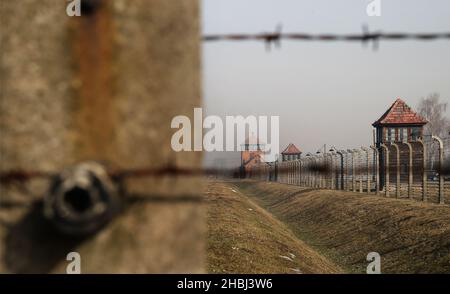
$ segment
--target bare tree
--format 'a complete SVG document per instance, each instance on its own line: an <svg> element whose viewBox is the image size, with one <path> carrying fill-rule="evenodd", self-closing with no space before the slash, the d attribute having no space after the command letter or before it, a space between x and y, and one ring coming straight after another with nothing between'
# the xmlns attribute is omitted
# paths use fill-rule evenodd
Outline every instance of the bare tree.
<svg viewBox="0 0 450 294"><path fill-rule="evenodd" d="M449 145L445 143L450 141L449 137L450 127L450 119L446 111L449 103L440 101L440 95L437 93L433 93L424 98L421 99L418 106L418 110L419 114L426 118L429 122L424 128L424 136L436 135L440 137L445 139L444 143L446 149ZM436 163L438 159L438 152L437 145L432 142L431 138L427 140L430 144L427 149L428 166L431 170L435 170Z"/></svg>
<svg viewBox="0 0 450 294"><path fill-rule="evenodd" d="M433 93L424 98L422 98L419 103L418 110L419 114L426 118L429 122L425 127L425 135L435 135L445 137L449 135L450 127L450 119L446 113L448 104L447 102L440 102L440 95L437 93Z"/></svg>

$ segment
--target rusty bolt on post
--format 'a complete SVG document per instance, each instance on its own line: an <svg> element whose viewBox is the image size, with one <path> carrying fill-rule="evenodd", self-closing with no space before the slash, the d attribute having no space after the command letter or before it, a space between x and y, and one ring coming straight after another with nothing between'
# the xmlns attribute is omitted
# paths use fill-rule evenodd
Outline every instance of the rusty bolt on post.
<svg viewBox="0 0 450 294"><path fill-rule="evenodd" d="M104 166L95 162L85 162L66 169L55 177L48 193L44 200L44 214L62 233L70 235L87 235L96 232L113 218L120 211L120 202L118 190L115 184L110 179Z"/></svg>

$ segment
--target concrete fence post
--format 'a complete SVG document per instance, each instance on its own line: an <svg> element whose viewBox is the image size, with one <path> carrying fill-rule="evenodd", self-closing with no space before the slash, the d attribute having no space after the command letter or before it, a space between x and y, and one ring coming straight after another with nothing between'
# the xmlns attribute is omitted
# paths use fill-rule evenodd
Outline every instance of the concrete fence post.
<svg viewBox="0 0 450 294"><path fill-rule="evenodd" d="M295 185L296 185L296 181L297 167L297 162L295 159L292 163L292 184Z"/></svg>
<svg viewBox="0 0 450 294"><path fill-rule="evenodd" d="M286 182L287 184L291 184L291 167L292 163L290 162L286 162L286 169L287 173Z"/></svg>
<svg viewBox="0 0 450 294"><path fill-rule="evenodd" d="M427 153L427 149L425 144L422 139L419 139L418 142L422 145L423 155L423 162L422 167L423 165L422 174L422 201L426 202L428 197L427 196L427 177L426 173L427 167L427 159L426 155Z"/></svg>
<svg viewBox="0 0 450 294"><path fill-rule="evenodd" d="M358 158L358 168L357 168L359 180L359 192L362 193L363 193L363 180L362 165L360 163L360 150L357 150Z"/></svg>
<svg viewBox="0 0 450 294"><path fill-rule="evenodd" d="M296 184L295 180L296 180L295 174L296 176L296 161L293 161L291 164L291 184L295 185Z"/></svg>
<svg viewBox="0 0 450 294"><path fill-rule="evenodd" d="M81 17L69 17L66 13L68 1L41 0L37 1L1 1L0 16L1 21L0 102L0 137L1 171L28 169L51 173L60 172L78 163L93 160L107 163L113 168L133 169L150 168L163 168L169 163L188 169L202 168L202 152L174 152L171 147L171 139L174 132L170 125L174 116L185 115L193 121L193 107L201 107L201 79L200 0L174 1L157 0L147 1L88 1L96 7L82 12ZM99 233L82 241L62 240L43 245L40 240L54 240L55 235L46 236L45 222L28 222L35 219L34 206L22 205L23 213L7 220L14 238L21 246L6 246L6 231L2 228L0 244L0 272L4 272L4 256L18 264L8 269L12 273L65 273L65 260L61 252L77 251L82 257L83 273L206 273L204 247L205 226L203 207L189 197L175 204L171 201L140 201L128 207ZM125 189L127 194L172 196L201 195L201 178L168 176L161 178L128 178ZM45 194L50 183L40 180L36 184L32 181L33 193ZM0 201L9 196L2 186L0 190ZM27 227L22 226L22 221L27 221ZM18 191L16 196L21 197L23 192Z"/></svg>
<svg viewBox="0 0 450 294"><path fill-rule="evenodd" d="M316 166L316 161L315 157L311 157L312 164L311 166L312 184L311 186L314 187L316 187L317 182L316 175L316 170L315 172Z"/></svg>
<svg viewBox="0 0 450 294"><path fill-rule="evenodd" d="M384 144L379 145L384 149L386 154L385 159L385 196L388 197L389 197L389 147Z"/></svg>
<svg viewBox="0 0 450 294"><path fill-rule="evenodd" d="M293 161L290 163L291 169L291 183L289 184L293 185L294 183L295 166L295 161Z"/></svg>
<svg viewBox="0 0 450 294"><path fill-rule="evenodd" d="M318 187L323 189L324 175L321 169L322 169L324 162L323 163L324 157L319 155L318 154L317 158L319 162L317 167L318 183Z"/></svg>
<svg viewBox="0 0 450 294"><path fill-rule="evenodd" d="M319 163L318 164L317 168L318 184L318 188L323 188L323 181L324 175L321 169L323 168L324 162L323 161L324 157L319 155L317 157Z"/></svg>
<svg viewBox="0 0 450 294"><path fill-rule="evenodd" d="M302 162L300 158L298 161L298 185L301 186L302 169Z"/></svg>
<svg viewBox="0 0 450 294"><path fill-rule="evenodd" d="M301 186L303 185L303 181L304 169L304 162L301 158L299 161L300 167L299 169L300 173L299 181Z"/></svg>
<svg viewBox="0 0 450 294"><path fill-rule="evenodd" d="M308 163L306 159L303 159L302 162L303 167L302 174L303 181L302 181L304 186L307 186L307 163Z"/></svg>
<svg viewBox="0 0 450 294"><path fill-rule="evenodd" d="M369 149L365 147L361 147L362 150L366 152L367 157L366 158L367 179L367 193L370 194L371 187L370 174L370 154Z"/></svg>
<svg viewBox="0 0 450 294"><path fill-rule="evenodd" d="M286 165L286 183L289 184L291 183L291 162L287 162Z"/></svg>
<svg viewBox="0 0 450 294"><path fill-rule="evenodd" d="M299 169L299 162L300 161L296 160L294 162L294 184L296 185L300 184L298 183Z"/></svg>
<svg viewBox="0 0 450 294"><path fill-rule="evenodd" d="M330 189L334 189L334 166L333 155L332 153L328 154L330 155L330 174L329 172L330 176Z"/></svg>
<svg viewBox="0 0 450 294"><path fill-rule="evenodd" d="M343 167L342 171L343 171L342 175L343 183L343 190L347 191L349 189L348 186L348 178L349 174L348 169L348 155L347 151L343 150L341 151L340 151L343 156Z"/></svg>
<svg viewBox="0 0 450 294"><path fill-rule="evenodd" d="M408 198L411 199L412 197L413 176L413 149L411 144L406 142L404 144L408 146L409 152L409 159L408 178Z"/></svg>
<svg viewBox="0 0 450 294"><path fill-rule="evenodd" d="M309 169L310 161L307 157L305 160L305 186L307 187L309 186L310 178Z"/></svg>
<svg viewBox="0 0 450 294"><path fill-rule="evenodd" d="M355 151L353 150L348 150L348 152L351 156L352 166L352 191L355 192L356 192L356 186L355 169L355 160L354 155Z"/></svg>
<svg viewBox="0 0 450 294"><path fill-rule="evenodd" d="M342 151L336 151L336 152L340 157L340 189L343 190L345 189L344 184L344 155Z"/></svg>
<svg viewBox="0 0 450 294"><path fill-rule="evenodd" d="M312 177L312 169L311 171L312 159L310 158L308 158L308 167L307 165L308 173L308 186L311 187L312 187L313 180Z"/></svg>
<svg viewBox="0 0 450 294"><path fill-rule="evenodd" d="M444 148L442 139L437 136L432 136L432 139L439 143L439 152L439 202L440 204L444 204L445 200L444 199L444 179L443 170L444 152Z"/></svg>
<svg viewBox="0 0 450 294"><path fill-rule="evenodd" d="M307 164L307 162L304 158L302 161L302 182L303 186L307 186L307 182L306 179L307 181L306 175L307 177L307 168L306 170Z"/></svg>
<svg viewBox="0 0 450 294"><path fill-rule="evenodd" d="M401 183L400 178L401 173L400 172L400 151L399 146L395 143L391 143L391 144L396 150L396 198L400 198L400 187Z"/></svg>
<svg viewBox="0 0 450 294"><path fill-rule="evenodd" d="M297 162L293 161L291 163L291 184L293 184L294 186L295 182L295 173L296 163Z"/></svg>
<svg viewBox="0 0 450 294"><path fill-rule="evenodd" d="M296 168L296 161L292 161L291 166L291 184L295 184L295 180Z"/></svg>
<svg viewBox="0 0 450 294"><path fill-rule="evenodd" d="M319 187L319 175L318 171L317 167L318 169L318 163L317 158L316 156L312 157L314 158L314 187L317 188Z"/></svg>
<svg viewBox="0 0 450 294"><path fill-rule="evenodd" d="M332 178L331 185L331 189L336 189L337 185L337 180L336 182L337 177L336 164L335 158L336 154L335 152L331 152L331 174Z"/></svg>
<svg viewBox="0 0 450 294"><path fill-rule="evenodd" d="M379 154L378 149L374 146L370 146L374 153L374 155L375 163L374 161L375 167L375 176L376 186L375 193L376 195L379 194L380 188L379 190L380 185L379 162Z"/></svg>

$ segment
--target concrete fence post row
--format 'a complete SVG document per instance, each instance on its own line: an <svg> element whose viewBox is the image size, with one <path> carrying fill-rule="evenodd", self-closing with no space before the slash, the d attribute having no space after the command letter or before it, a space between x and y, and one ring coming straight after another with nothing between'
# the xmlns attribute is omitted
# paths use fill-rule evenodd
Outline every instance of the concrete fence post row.
<svg viewBox="0 0 450 294"><path fill-rule="evenodd" d="M436 197L436 203L445 204L446 194L450 189L450 182L445 182L444 171L444 141L436 136L432 136L430 141L426 143L421 139L414 142L402 142L379 144L378 146L362 147L358 149L337 150L333 149L329 152L314 155L310 153L298 160L273 163L262 163L252 168L247 177L267 181L274 181L287 184L314 188L339 190L378 195L381 191L387 198L395 194L395 198L419 199L423 201L429 201L431 197ZM429 179L428 148L437 148L438 153L436 171Z"/></svg>

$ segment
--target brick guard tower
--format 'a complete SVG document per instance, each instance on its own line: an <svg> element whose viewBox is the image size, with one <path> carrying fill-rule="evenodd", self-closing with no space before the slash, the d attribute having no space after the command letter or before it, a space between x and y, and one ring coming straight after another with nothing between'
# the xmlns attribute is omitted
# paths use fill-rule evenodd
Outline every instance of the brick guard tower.
<svg viewBox="0 0 450 294"><path fill-rule="evenodd" d="M376 146L379 151L380 177L380 186L385 187L385 152L381 145L384 144L388 146L390 153L390 162L389 166L390 178L390 183L396 183L396 155L394 147L390 144L395 143L399 146L400 152L400 158L401 172L400 176L401 182L408 182L408 165L409 151L405 143L410 143L413 148L413 157L414 177L420 181L420 173L418 172L422 167L423 157L422 150L418 145L418 141L423 135L423 126L427 124L427 120L415 112L401 99L397 99L391 106L377 121L372 124L376 131Z"/></svg>

